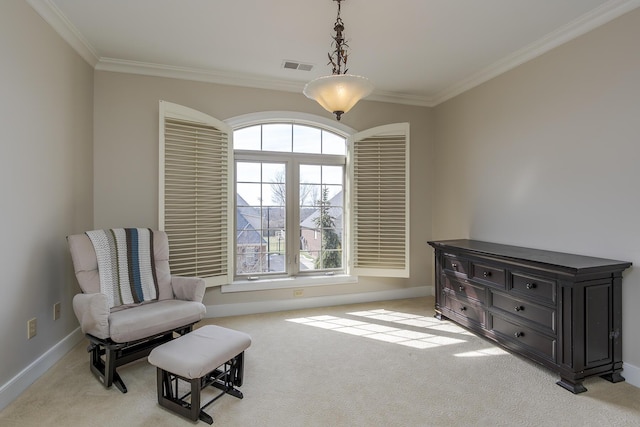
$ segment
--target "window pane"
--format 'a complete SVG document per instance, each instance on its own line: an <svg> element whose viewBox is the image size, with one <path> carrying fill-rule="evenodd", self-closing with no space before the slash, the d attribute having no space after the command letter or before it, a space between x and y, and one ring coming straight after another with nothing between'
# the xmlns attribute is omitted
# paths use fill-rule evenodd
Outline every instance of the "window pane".
<svg viewBox="0 0 640 427"><path fill-rule="evenodd" d="M262 180L265 182L284 183L286 178L285 171L285 164L281 163L262 163Z"/></svg>
<svg viewBox="0 0 640 427"><path fill-rule="evenodd" d="M269 124L262 126L262 150L265 151L292 152L292 124Z"/></svg>
<svg viewBox="0 0 640 427"><path fill-rule="evenodd" d="M343 193L342 176L345 170L340 166L316 165L300 165L300 226L300 270L329 270L342 268L343 214ZM326 185L325 180L332 183Z"/></svg>
<svg viewBox="0 0 640 427"><path fill-rule="evenodd" d="M322 154L346 155L346 139L338 135L322 130Z"/></svg>
<svg viewBox="0 0 640 427"><path fill-rule="evenodd" d="M256 162L237 162L236 164L237 182L261 182L261 164Z"/></svg>
<svg viewBox="0 0 640 427"><path fill-rule="evenodd" d="M236 188L237 192L236 227L236 274L247 275L266 273L281 273L285 272L286 243L284 241L286 221L286 165L282 163L248 162L236 162L237 176Z"/></svg>
<svg viewBox="0 0 640 427"><path fill-rule="evenodd" d="M242 204L250 206L260 206L262 198L261 189L261 184L255 183L238 183L236 186L237 192L237 196L243 200Z"/></svg>
<svg viewBox="0 0 640 427"><path fill-rule="evenodd" d="M285 204L286 196L285 192L286 190L284 184L279 184L270 183L266 184L262 184L262 206L282 206Z"/></svg>
<svg viewBox="0 0 640 427"><path fill-rule="evenodd" d="M300 153L321 153L321 129L306 126L294 125L293 128L293 151Z"/></svg>
<svg viewBox="0 0 640 427"><path fill-rule="evenodd" d="M331 204L332 206L336 205L336 201L335 198L337 198L341 199L342 191L342 186L338 185L323 185L321 190L325 191L326 189L327 202ZM322 198L323 194L321 194ZM341 207L342 203L340 203ZM339 196L341 197L336 197Z"/></svg>
<svg viewBox="0 0 640 427"><path fill-rule="evenodd" d="M301 184L299 190L300 200L299 204L302 206L317 206L320 199L321 191L321 185L305 184Z"/></svg>
<svg viewBox="0 0 640 427"><path fill-rule="evenodd" d="M261 126L258 125L245 128L234 131L233 136L233 141L234 149L243 150L261 150L261 136L260 134L261 130Z"/></svg>
<svg viewBox="0 0 640 427"><path fill-rule="evenodd" d="M259 251L259 247L254 247L242 248L243 250L246 249L246 252L241 252L237 253L236 258L237 272L245 274L258 273L262 272L262 264L261 259L262 255Z"/></svg>
<svg viewBox="0 0 640 427"><path fill-rule="evenodd" d="M321 184L321 177L322 167L319 165L300 165L300 184L308 184L312 183Z"/></svg>
<svg viewBox="0 0 640 427"><path fill-rule="evenodd" d="M300 260L300 266L301 270L315 270L316 266L315 264L317 259L319 259L319 251L309 251L307 252L301 253Z"/></svg>
<svg viewBox="0 0 640 427"><path fill-rule="evenodd" d="M322 184L338 184L342 185L343 181L343 166L322 166Z"/></svg>

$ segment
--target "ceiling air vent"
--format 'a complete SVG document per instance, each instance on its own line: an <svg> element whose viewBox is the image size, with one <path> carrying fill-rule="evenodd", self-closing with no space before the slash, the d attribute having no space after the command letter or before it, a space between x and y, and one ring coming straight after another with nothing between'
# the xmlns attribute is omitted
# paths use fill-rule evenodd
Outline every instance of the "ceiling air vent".
<svg viewBox="0 0 640 427"><path fill-rule="evenodd" d="M305 71L311 71L313 67L313 65L311 64L307 64L294 61L285 60L283 63L282 67L286 69L298 70Z"/></svg>

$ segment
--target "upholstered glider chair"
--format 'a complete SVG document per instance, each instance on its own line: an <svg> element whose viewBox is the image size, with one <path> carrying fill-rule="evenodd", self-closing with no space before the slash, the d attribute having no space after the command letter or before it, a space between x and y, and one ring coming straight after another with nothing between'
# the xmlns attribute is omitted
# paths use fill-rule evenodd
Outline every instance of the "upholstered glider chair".
<svg viewBox="0 0 640 427"><path fill-rule="evenodd" d="M117 367L147 356L153 348L170 340L191 331L193 325L204 317L206 310L202 302L205 290L204 280L197 278L172 276L169 267L169 245L166 233L155 230L135 228L96 230L67 237L76 276L82 292L73 297L73 307L83 332L89 340L90 369L107 389L113 384L124 393L128 390L116 371Z"/></svg>

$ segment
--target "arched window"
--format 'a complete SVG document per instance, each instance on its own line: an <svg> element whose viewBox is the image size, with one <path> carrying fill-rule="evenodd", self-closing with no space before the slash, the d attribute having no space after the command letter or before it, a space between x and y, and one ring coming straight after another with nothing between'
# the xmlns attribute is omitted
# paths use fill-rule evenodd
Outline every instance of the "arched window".
<svg viewBox="0 0 640 427"><path fill-rule="evenodd" d="M235 234L235 278L252 280L268 278L345 274L344 206L345 198L346 138L319 127L282 121L253 125L233 130L236 227Z"/></svg>
<svg viewBox="0 0 640 427"><path fill-rule="evenodd" d="M169 235L174 260L174 246L185 253L184 259L176 262L176 268L201 265L210 285L223 284L223 291L250 290L350 282L358 275L408 277L409 222L408 179L408 124L389 125L358 133L344 125L311 115L288 112L258 113L235 118L222 122L176 104L161 103L160 225ZM184 131L177 137L172 136L176 126ZM212 277L209 266L216 264ZM201 275L197 269L192 274Z"/></svg>

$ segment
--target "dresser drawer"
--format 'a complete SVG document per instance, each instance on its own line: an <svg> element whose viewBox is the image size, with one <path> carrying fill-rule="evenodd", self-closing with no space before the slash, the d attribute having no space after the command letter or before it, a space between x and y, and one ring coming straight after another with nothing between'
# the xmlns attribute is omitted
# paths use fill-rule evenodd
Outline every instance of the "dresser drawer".
<svg viewBox="0 0 640 427"><path fill-rule="evenodd" d="M451 314L470 320L481 325L485 325L485 311L483 307L469 300L455 298L449 292L444 292L443 297L443 308L450 310Z"/></svg>
<svg viewBox="0 0 640 427"><path fill-rule="evenodd" d="M485 264L472 262L471 266L472 278L483 281L483 282L495 285L502 289L506 288L505 287L505 270L500 268L486 265Z"/></svg>
<svg viewBox="0 0 640 427"><path fill-rule="evenodd" d="M458 258L454 255L448 254L444 254L444 263L443 268L448 271L459 274L467 275L469 268L468 269L469 263L467 260Z"/></svg>
<svg viewBox="0 0 640 427"><path fill-rule="evenodd" d="M515 299L508 295L503 293L491 291L491 307L497 308L520 318L526 321L534 322L539 325L547 329L551 333L555 333L556 329L556 313L554 309L538 305L528 301L519 299Z"/></svg>
<svg viewBox="0 0 640 427"><path fill-rule="evenodd" d="M518 345L536 353L541 356L555 362L556 358L556 339L545 335L525 326L519 325L515 323L498 316L490 314L491 326L493 331L502 339Z"/></svg>
<svg viewBox="0 0 640 427"><path fill-rule="evenodd" d="M481 286L475 285L465 280L462 280L443 274L442 281L444 287L454 292L459 296L472 299L484 304L486 301L486 288Z"/></svg>
<svg viewBox="0 0 640 427"><path fill-rule="evenodd" d="M512 273L511 292L522 296L528 299L536 299L546 303L555 304L556 298L556 282L551 280L539 278L518 273Z"/></svg>

